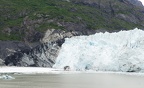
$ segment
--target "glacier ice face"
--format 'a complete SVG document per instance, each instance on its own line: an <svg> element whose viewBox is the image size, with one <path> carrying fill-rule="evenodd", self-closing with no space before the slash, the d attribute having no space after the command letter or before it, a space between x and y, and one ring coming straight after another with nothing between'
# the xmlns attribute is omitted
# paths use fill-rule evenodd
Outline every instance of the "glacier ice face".
<svg viewBox="0 0 144 88"><path fill-rule="evenodd" d="M141 73L144 69L144 31L136 28L134 30L126 31L121 31L117 33L107 33L109 32L103 33L96 33L95 35L85 36L78 36L70 38L66 38L65 41L65 43L63 44L58 56L55 65L52 67L63 69L64 66L70 66L71 70L87 70L106 71L113 71L132 72L137 72L141 71Z"/></svg>

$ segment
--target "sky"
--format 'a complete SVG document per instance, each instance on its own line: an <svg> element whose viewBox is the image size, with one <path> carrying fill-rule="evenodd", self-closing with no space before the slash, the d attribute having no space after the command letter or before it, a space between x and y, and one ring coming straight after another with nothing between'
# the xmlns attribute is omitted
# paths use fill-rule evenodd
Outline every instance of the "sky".
<svg viewBox="0 0 144 88"><path fill-rule="evenodd" d="M144 6L144 0L138 0L141 1Z"/></svg>

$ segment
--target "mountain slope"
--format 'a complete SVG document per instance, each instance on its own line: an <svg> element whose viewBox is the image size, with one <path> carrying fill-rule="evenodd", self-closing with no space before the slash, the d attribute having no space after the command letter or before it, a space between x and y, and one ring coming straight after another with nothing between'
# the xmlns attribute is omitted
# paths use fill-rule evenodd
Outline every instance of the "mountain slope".
<svg viewBox="0 0 144 88"><path fill-rule="evenodd" d="M17 40L31 42L38 42L44 36L44 32L48 29L56 29L68 31L75 31L80 30L84 31L89 30L105 30L109 31L120 30L126 30L131 29L135 27L144 28L144 24L143 26L144 20L144 11L143 7L136 5L132 4L131 0L35 0L1 0L0 5L0 40ZM79 27L74 27L77 26Z"/></svg>

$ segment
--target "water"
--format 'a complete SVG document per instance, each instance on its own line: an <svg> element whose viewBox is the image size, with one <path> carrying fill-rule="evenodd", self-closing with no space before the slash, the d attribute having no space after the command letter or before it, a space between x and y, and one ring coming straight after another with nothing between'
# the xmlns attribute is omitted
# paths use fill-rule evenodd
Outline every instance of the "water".
<svg viewBox="0 0 144 88"><path fill-rule="evenodd" d="M84 74L80 73L82 74L46 74L48 75L44 74L28 75L12 75L17 79L11 80L0 80L0 88L144 88L144 77L136 76L125 75L113 74L100 73L90 74Z"/></svg>

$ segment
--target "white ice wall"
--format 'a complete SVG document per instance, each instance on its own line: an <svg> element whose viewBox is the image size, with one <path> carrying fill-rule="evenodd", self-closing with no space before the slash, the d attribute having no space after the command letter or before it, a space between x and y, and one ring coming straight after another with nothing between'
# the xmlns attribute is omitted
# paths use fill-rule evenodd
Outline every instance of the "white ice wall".
<svg viewBox="0 0 144 88"><path fill-rule="evenodd" d="M88 70L107 71L124 71L122 72L131 71L143 71L144 69L144 31L136 28L134 30L126 31L121 31L117 33L96 33L95 35L85 36L79 36L70 38L66 38L66 40L64 44L63 44L58 57L57 56L56 64L52 67L57 68L62 68L65 66L70 66L72 70L83 70L90 69Z"/></svg>

